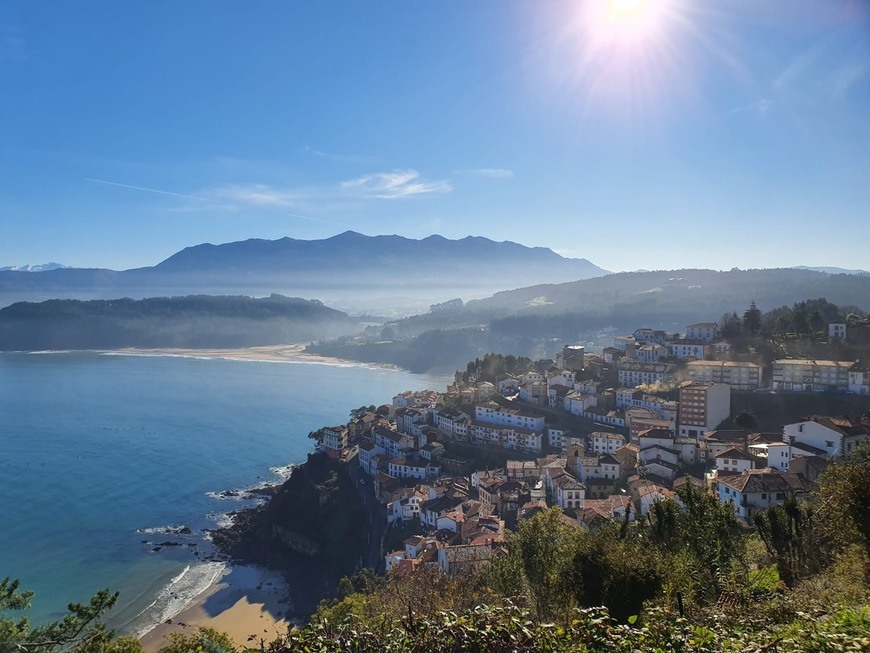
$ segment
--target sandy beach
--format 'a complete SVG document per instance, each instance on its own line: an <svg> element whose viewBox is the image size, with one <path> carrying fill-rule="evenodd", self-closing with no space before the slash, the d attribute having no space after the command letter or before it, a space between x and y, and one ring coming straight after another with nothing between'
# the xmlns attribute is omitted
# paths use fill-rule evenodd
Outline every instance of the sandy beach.
<svg viewBox="0 0 870 653"><path fill-rule="evenodd" d="M140 639L145 653L156 653L160 648L168 643L167 636L173 633L193 634L201 627L207 627L227 634L240 646L259 647L260 639L270 642L293 625L282 618L288 608L286 584L280 573L251 566L231 566L223 576L197 598L196 602L165 623L159 624Z"/></svg>
<svg viewBox="0 0 870 653"><path fill-rule="evenodd" d="M177 356L201 358L216 358L270 362L297 363L315 363L337 365L366 365L355 361L351 361L305 353L305 344L289 344L229 349L191 349L169 348L144 349L140 348L127 348L103 352L111 354L150 356Z"/></svg>

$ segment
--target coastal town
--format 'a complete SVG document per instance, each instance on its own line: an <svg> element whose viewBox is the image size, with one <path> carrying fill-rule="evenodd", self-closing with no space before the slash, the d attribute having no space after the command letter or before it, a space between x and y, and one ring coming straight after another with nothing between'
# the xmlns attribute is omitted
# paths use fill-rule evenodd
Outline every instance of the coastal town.
<svg viewBox="0 0 870 653"><path fill-rule="evenodd" d="M766 362L739 353L716 322L689 324L683 335L644 327L616 337L600 354L587 353L582 345L567 345L550 361L529 362L528 369L500 373L490 378L465 378L459 373L446 391L405 391L394 396L390 404L357 408L348 423L325 427L311 434L317 442L315 453L347 465L366 500L372 499L372 520L383 520L373 531L380 541L379 570L404 574L421 566L439 568L451 575L486 566L518 523L557 506L564 524L586 530L611 519L624 524L647 516L655 502L671 499L679 504L681 486L712 493L721 503L731 505L737 517L750 525L754 513L804 496L829 461L847 455L870 436L870 411L861 415L805 414L771 428L761 429L764 406L786 396L870 397L870 370L858 361L784 358ZM870 342L870 321L828 324L827 345ZM754 398L758 411L736 411L732 397ZM506 357L489 355L497 367Z"/></svg>

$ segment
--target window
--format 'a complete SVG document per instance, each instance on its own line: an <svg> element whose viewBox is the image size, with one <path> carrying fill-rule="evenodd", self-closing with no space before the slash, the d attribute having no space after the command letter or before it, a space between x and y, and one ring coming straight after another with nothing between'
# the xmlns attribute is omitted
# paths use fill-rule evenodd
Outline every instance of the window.
<svg viewBox="0 0 870 653"><path fill-rule="evenodd" d="M762 493L761 496L762 501L767 499L767 493Z"/></svg>

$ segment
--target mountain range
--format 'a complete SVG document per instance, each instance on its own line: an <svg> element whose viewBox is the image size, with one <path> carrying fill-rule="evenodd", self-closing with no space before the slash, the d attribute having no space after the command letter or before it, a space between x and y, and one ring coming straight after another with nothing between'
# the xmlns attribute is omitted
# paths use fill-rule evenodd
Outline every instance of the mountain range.
<svg viewBox="0 0 870 653"><path fill-rule="evenodd" d="M352 309L365 310L371 307L358 301L363 296L416 297L410 314L429 304L456 296L483 297L498 291L537 283L570 281L604 275L608 273L585 259L565 258L546 248L525 246L510 242L497 242L477 236L454 240L435 235L419 240L395 236L368 236L350 231L327 239L310 241L287 238L276 240L253 239L217 245L201 244L183 249L155 266L119 271L104 269L64 268L25 273L19 270L0 271L0 306L21 300L34 301L60 297L83 299L201 294L228 294L316 296L336 306L356 302Z"/></svg>

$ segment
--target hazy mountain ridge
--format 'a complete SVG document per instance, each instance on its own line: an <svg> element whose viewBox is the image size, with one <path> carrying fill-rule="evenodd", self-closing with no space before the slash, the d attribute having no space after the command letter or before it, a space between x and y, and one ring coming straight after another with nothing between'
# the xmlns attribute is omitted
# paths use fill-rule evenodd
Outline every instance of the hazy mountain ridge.
<svg viewBox="0 0 870 653"><path fill-rule="evenodd" d="M217 347L239 347L306 342L318 338L334 337L355 332L361 328L358 321L317 301L275 295L265 298L208 296L162 297L139 300L51 300L40 303L21 302L0 310L0 350L89 349L109 349L129 347L161 348L166 347L198 348Z"/></svg>
<svg viewBox="0 0 870 653"><path fill-rule="evenodd" d="M859 269L851 269L829 266L794 266L794 269L809 270L811 271L822 272L830 274L840 274L863 275L870 275L870 271Z"/></svg>
<svg viewBox="0 0 870 653"><path fill-rule="evenodd" d="M0 272L6 271L27 272L41 272L59 269L67 269L69 266L54 262L49 262L42 264L27 264L19 266L6 266L0 267Z"/></svg>
<svg viewBox="0 0 870 653"><path fill-rule="evenodd" d="M576 280L608 273L585 259L567 259L546 248L532 248L510 242L497 242L477 236L454 241L437 235L418 240L395 236L367 236L349 231L327 239L310 241L287 238L276 240L251 239L218 245L202 244L186 248L154 266L120 271L101 269L59 269L36 273L0 272L0 305L21 299L31 301L56 297L101 298L124 296L144 297L165 294L272 294L351 296L362 292L381 293L426 293L429 303L455 296L462 290L469 296L484 296L501 289L524 286L530 282Z"/></svg>

